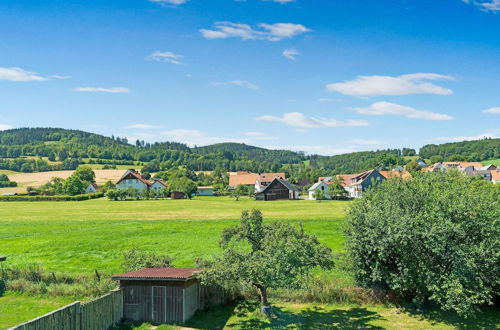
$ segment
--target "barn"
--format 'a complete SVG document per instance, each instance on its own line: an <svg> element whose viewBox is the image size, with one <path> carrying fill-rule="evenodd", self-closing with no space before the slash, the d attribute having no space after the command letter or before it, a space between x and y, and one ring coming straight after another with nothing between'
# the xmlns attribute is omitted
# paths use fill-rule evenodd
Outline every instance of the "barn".
<svg viewBox="0 0 500 330"><path fill-rule="evenodd" d="M182 192L174 191L170 192L170 195L169 195L171 199L184 199L186 198L186 194Z"/></svg>
<svg viewBox="0 0 500 330"><path fill-rule="evenodd" d="M198 308L199 304L199 288L198 281L195 276L201 270L189 268L146 268L140 270L114 276L113 279L118 280L123 291L124 299L124 318L130 320L144 322L150 322L154 324L169 323L182 323L192 317Z"/></svg>
<svg viewBox="0 0 500 330"><path fill-rule="evenodd" d="M264 190L256 195L256 200L267 201L288 199L286 200L294 200L299 199L299 193L298 189L291 185L288 181L277 178L275 178L269 185L264 188Z"/></svg>

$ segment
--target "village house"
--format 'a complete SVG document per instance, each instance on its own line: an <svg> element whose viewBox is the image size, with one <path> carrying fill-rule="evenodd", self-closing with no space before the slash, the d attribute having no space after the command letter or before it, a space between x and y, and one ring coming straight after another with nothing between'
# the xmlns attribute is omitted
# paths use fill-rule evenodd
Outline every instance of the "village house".
<svg viewBox="0 0 500 330"><path fill-rule="evenodd" d="M268 185L272 183L274 179L286 180L286 178L285 173L261 173L257 178L255 184L255 190L258 194L258 192L262 192Z"/></svg>
<svg viewBox="0 0 500 330"><path fill-rule="evenodd" d="M124 189L133 188L139 190L149 190L152 184L147 180L138 172L133 169L125 171L124 175L120 178L116 184L116 189Z"/></svg>
<svg viewBox="0 0 500 330"><path fill-rule="evenodd" d="M150 186L151 189L155 191L156 194L160 189L164 189L168 188L168 184L167 184L161 180L157 178L155 178L153 182Z"/></svg>
<svg viewBox="0 0 500 330"><path fill-rule="evenodd" d="M310 200L316 200L316 192L319 191L323 191L324 193L324 198L329 200L332 199L329 193L329 184L326 182L331 182L331 180L327 181L323 181L317 182L312 186L308 189L308 195Z"/></svg>
<svg viewBox="0 0 500 330"><path fill-rule="evenodd" d="M495 184L500 183L500 169L495 170L491 171L491 182Z"/></svg>
<svg viewBox="0 0 500 330"><path fill-rule="evenodd" d="M400 170L399 168L395 168L391 170L389 170L379 171L380 174L383 175L385 179L393 178L397 178L397 177L405 179L411 178L411 173L404 169Z"/></svg>
<svg viewBox="0 0 500 330"><path fill-rule="evenodd" d="M291 185L288 181L276 178L260 192L256 194L256 200L264 201L283 200L294 200L299 199L299 193L298 189Z"/></svg>
<svg viewBox="0 0 500 330"><path fill-rule="evenodd" d="M85 190L85 194L96 193L100 190L100 187L94 182L93 182L89 184Z"/></svg>

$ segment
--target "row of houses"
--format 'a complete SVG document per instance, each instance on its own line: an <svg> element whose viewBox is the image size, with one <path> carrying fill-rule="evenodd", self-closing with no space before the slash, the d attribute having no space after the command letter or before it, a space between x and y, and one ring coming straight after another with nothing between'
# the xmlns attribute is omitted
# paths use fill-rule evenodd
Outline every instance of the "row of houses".
<svg viewBox="0 0 500 330"><path fill-rule="evenodd" d="M329 187L335 179L339 180L345 191L345 196L352 198L360 198L365 190L369 188L375 183L379 183L387 179L396 177L407 178L411 177L411 173L399 166L391 170L372 170L357 174L341 175L337 175L333 177L320 177L318 180L308 191L309 199L316 199L316 192L319 190L323 191L323 197L327 199L331 199L336 196L331 196ZM443 171L453 169L462 172L466 175L472 177L477 176L482 178L487 181L494 183L500 183L500 169L493 165L487 165L485 166L478 162L446 162L438 163L428 166L423 160L419 160L419 164L422 168L422 172L432 172Z"/></svg>
<svg viewBox="0 0 500 330"><path fill-rule="evenodd" d="M468 176L474 177L477 176L482 178L487 181L494 183L500 183L500 168L497 167L491 164L487 165L483 165L479 162L440 162L432 165L421 170L427 172L433 172L444 171L453 169L461 172Z"/></svg>
<svg viewBox="0 0 500 330"><path fill-rule="evenodd" d="M153 179L152 181L148 180L142 176L139 172L133 169L128 169L123 175L115 184L116 189L126 189L131 188L142 191L153 191L157 194L160 189L168 189L168 184L157 178ZM196 195L199 196L214 196L214 190L212 186L199 186ZM85 193L94 193L99 191L100 187L95 183L91 183L86 189ZM183 193L179 192L172 191L169 196L174 199L181 199L186 197Z"/></svg>

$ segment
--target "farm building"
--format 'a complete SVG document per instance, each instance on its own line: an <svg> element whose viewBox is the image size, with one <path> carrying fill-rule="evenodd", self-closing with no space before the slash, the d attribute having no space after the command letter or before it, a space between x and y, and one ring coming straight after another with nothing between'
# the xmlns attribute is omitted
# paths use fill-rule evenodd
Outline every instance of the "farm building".
<svg viewBox="0 0 500 330"><path fill-rule="evenodd" d="M93 182L89 184L85 190L85 194L94 193L98 192L100 188L95 182Z"/></svg>
<svg viewBox="0 0 500 330"><path fill-rule="evenodd" d="M196 196L213 196L215 195L213 186L198 186Z"/></svg>
<svg viewBox="0 0 500 330"><path fill-rule="evenodd" d="M168 187L168 185L161 180L159 179L154 179L154 181L151 185L150 188L156 192L158 192L159 189L164 189Z"/></svg>
<svg viewBox="0 0 500 330"><path fill-rule="evenodd" d="M183 323L193 316L195 311L227 303L233 299L233 295L227 293L220 288L202 285L195 276L202 270L190 268L147 268L114 276L113 280L118 280L120 287L123 291L123 317L128 320L157 324L164 323Z"/></svg>
<svg viewBox="0 0 500 330"><path fill-rule="evenodd" d="M261 173L257 178L255 184L255 191L258 192L262 192L266 187L272 183L274 179L286 180L286 178L285 173Z"/></svg>
<svg viewBox="0 0 500 330"><path fill-rule="evenodd" d="M230 175L229 180L229 189L235 189L239 185L243 185L250 186L254 187L256 192L261 192L276 178L283 180L287 180L286 179L285 173L264 173L258 174L244 171L240 171Z"/></svg>
<svg viewBox="0 0 500 330"><path fill-rule="evenodd" d="M172 199L184 199L186 198L186 194L182 192L175 191L171 191L169 197Z"/></svg>
<svg viewBox="0 0 500 330"><path fill-rule="evenodd" d="M288 181L275 178L268 186L264 188L264 190L256 195L256 200L267 201L288 199L289 200L294 200L299 199L299 191L288 182Z"/></svg>
<svg viewBox="0 0 500 330"><path fill-rule="evenodd" d="M126 171L124 175L120 178L116 184L116 189L122 189L133 188L139 190L147 190L151 187L151 183L147 180L138 172L132 169Z"/></svg>

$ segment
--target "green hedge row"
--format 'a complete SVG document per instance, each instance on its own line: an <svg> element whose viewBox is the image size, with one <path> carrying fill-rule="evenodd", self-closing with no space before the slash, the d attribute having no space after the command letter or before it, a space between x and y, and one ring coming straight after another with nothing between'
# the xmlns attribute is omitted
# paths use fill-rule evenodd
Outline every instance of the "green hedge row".
<svg viewBox="0 0 500 330"><path fill-rule="evenodd" d="M80 201L93 199L102 197L105 195L101 192L97 192L99 193L85 194L72 196L66 195L46 196L40 195L32 196L24 195L4 196L0 196L0 201Z"/></svg>
<svg viewBox="0 0 500 330"><path fill-rule="evenodd" d="M0 181L0 188L7 187L17 187L17 183L12 181Z"/></svg>

